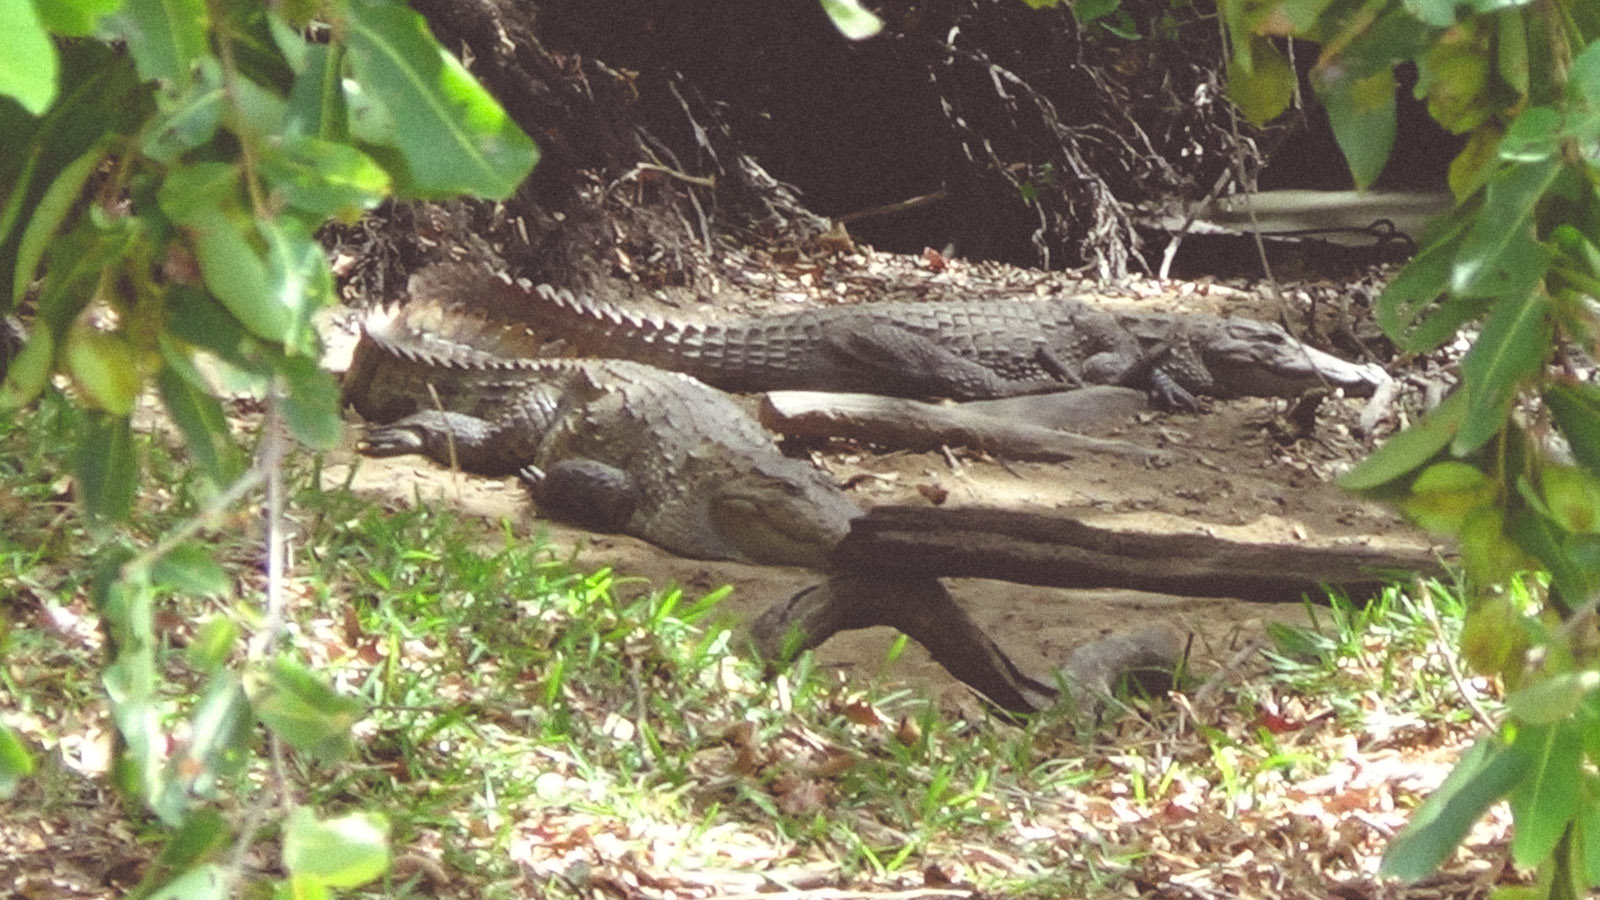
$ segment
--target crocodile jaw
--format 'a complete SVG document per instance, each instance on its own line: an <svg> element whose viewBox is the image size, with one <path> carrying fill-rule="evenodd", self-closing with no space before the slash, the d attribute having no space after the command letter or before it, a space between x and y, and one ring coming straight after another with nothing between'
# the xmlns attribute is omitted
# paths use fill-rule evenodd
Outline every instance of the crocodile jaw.
<svg viewBox="0 0 1600 900"><path fill-rule="evenodd" d="M1381 385L1392 379L1379 365L1353 363L1311 347L1295 339L1277 325L1228 318L1200 339L1202 357L1215 383L1209 392L1221 396L1295 396L1310 388L1325 386L1341 388L1350 396L1369 396Z"/></svg>

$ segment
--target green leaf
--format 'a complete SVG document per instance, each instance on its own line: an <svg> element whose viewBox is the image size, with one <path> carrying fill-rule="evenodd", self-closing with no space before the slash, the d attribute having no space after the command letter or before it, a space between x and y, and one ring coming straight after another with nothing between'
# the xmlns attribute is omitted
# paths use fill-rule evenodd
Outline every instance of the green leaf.
<svg viewBox="0 0 1600 900"><path fill-rule="evenodd" d="M1418 59L1419 77L1416 93L1427 98L1430 115L1442 126L1454 133L1461 134L1478 127L1495 111L1486 93L1491 63L1487 39L1479 29L1465 25L1447 31Z"/></svg>
<svg viewBox="0 0 1600 900"><path fill-rule="evenodd" d="M187 803L181 789L163 776L167 742L157 707L153 591L143 570L134 566L123 572L130 555L126 549L114 546L102 555L93 583L94 602L106 626L111 663L102 670L102 679L123 748L116 762L118 780L130 803L145 805L168 826L180 824Z"/></svg>
<svg viewBox="0 0 1600 900"><path fill-rule="evenodd" d="M1449 189L1456 198L1463 199L1477 192L1488 181L1499 158L1499 149L1504 133L1497 123L1489 122L1481 126L1472 133L1467 143L1450 164L1448 178Z"/></svg>
<svg viewBox="0 0 1600 900"><path fill-rule="evenodd" d="M1532 767L1532 760L1493 735L1478 740L1462 757L1440 787L1417 809L1404 829L1391 841L1384 854L1379 871L1380 875L1413 883L1430 875L1451 856L1472 827L1491 805L1513 789Z"/></svg>
<svg viewBox="0 0 1600 900"><path fill-rule="evenodd" d="M40 327L35 327L20 351L11 362L0 385L0 413L20 408L31 402L45 388L54 363L55 340L50 330L41 323Z"/></svg>
<svg viewBox="0 0 1600 900"><path fill-rule="evenodd" d="M203 672L214 672L224 665L236 647L239 637L239 628L230 618L220 615L207 619L196 631L186 650L186 656L192 666Z"/></svg>
<svg viewBox="0 0 1600 900"><path fill-rule="evenodd" d="M1544 399L1555 422L1567 439L1575 459L1593 473L1600 473L1600 384L1584 383L1553 383L1545 390Z"/></svg>
<svg viewBox="0 0 1600 900"><path fill-rule="evenodd" d="M1518 689L1506 697L1507 711L1512 717L1527 725L1538 726L1553 726L1577 714L1585 699L1600 686L1600 672L1584 671L1562 673ZM1569 734L1575 758L1581 753L1581 741L1577 734ZM1547 735L1540 736L1542 741L1554 742L1558 734L1553 730ZM1527 739L1526 731L1518 740Z"/></svg>
<svg viewBox="0 0 1600 900"><path fill-rule="evenodd" d="M319 366L313 358L306 356L285 359L280 369L286 380L283 412L290 431L300 442L313 449L327 450L337 446L343 432L343 421L340 414L339 387L332 374Z"/></svg>
<svg viewBox="0 0 1600 900"><path fill-rule="evenodd" d="M268 287L278 307L287 311L290 317L290 325L282 337L286 352L304 356L317 356L316 334L310 322L314 310L333 302L333 283L326 256L313 234L314 225L304 223L295 217L285 215L273 220L264 220L256 223L257 232L265 239Z"/></svg>
<svg viewBox="0 0 1600 900"><path fill-rule="evenodd" d="M1571 466L1551 465L1540 472L1540 485L1543 502L1556 523L1569 532L1578 533L1600 533L1600 477Z"/></svg>
<svg viewBox="0 0 1600 900"><path fill-rule="evenodd" d="M292 136L279 141L270 141L262 150L260 170L274 195L318 222L331 217L352 220L384 198L392 188L388 173L364 153L347 145L305 136Z"/></svg>
<svg viewBox="0 0 1600 900"><path fill-rule="evenodd" d="M1574 58L1568 74L1570 85L1580 97L1584 98L1590 107L1600 107L1600 40L1594 40Z"/></svg>
<svg viewBox="0 0 1600 900"><path fill-rule="evenodd" d="M1558 610L1600 590L1600 567L1590 560L1577 558L1582 554L1581 538L1560 530L1550 519L1533 509L1519 509L1512 513L1507 523L1507 532L1520 549L1535 559L1549 574L1553 591L1547 601L1551 607Z"/></svg>
<svg viewBox="0 0 1600 900"><path fill-rule="evenodd" d="M33 757L12 730L0 723L0 799L8 799L13 796L20 781L32 775L35 769Z"/></svg>
<svg viewBox="0 0 1600 900"><path fill-rule="evenodd" d="M34 208L22 233L18 247L12 287L12 300L14 304L20 304L33 280L47 247L82 194L84 184L105 156L104 147L97 145L63 168Z"/></svg>
<svg viewBox="0 0 1600 900"><path fill-rule="evenodd" d="M1558 110L1548 106L1536 106L1523 111L1511 121L1500 143L1500 158L1505 161L1528 163L1549 161L1558 154L1565 126L1564 115Z"/></svg>
<svg viewBox="0 0 1600 900"><path fill-rule="evenodd" d="M1385 69L1361 78L1326 83L1316 90L1328 113L1336 141L1345 157L1358 189L1364 190L1375 182L1389 158L1396 132L1396 82L1392 71Z"/></svg>
<svg viewBox="0 0 1600 900"><path fill-rule="evenodd" d="M1459 0L1406 0L1404 6L1426 24L1435 28L1445 28L1455 23L1456 10Z"/></svg>
<svg viewBox="0 0 1600 900"><path fill-rule="evenodd" d="M225 900L230 882L225 867L215 864L208 864L190 870L145 896L144 900Z"/></svg>
<svg viewBox="0 0 1600 900"><path fill-rule="evenodd" d="M250 223L242 218L231 216L218 207L195 211L189 222L195 253L207 288L250 332L271 342L281 343L287 340L295 329L295 310L285 305L284 300L297 301L299 297L286 297L275 291L266 262L253 244Z"/></svg>
<svg viewBox="0 0 1600 900"><path fill-rule="evenodd" d="M195 67L195 77L167 83L156 95L159 114L149 125L140 150L158 162L174 164L185 154L210 142L221 124L226 105L221 66L214 57L204 57Z"/></svg>
<svg viewBox="0 0 1600 900"><path fill-rule="evenodd" d="M173 421L183 434L191 459L217 489L238 478L244 468L243 451L235 442L221 405L216 398L184 378L174 366L169 364L160 370L156 379L161 398ZM170 342L163 342L163 353L171 357Z"/></svg>
<svg viewBox="0 0 1600 900"><path fill-rule="evenodd" d="M226 596L231 592L232 582L209 548L193 542L187 542L174 547L156 561L151 570L152 583L160 587L169 587L185 593L202 596Z"/></svg>
<svg viewBox="0 0 1600 900"><path fill-rule="evenodd" d="M388 870L390 859L387 838L389 827L386 817L375 813L358 813L319 821L309 808L300 807L291 814L285 826L282 851L284 867L296 878L305 878L330 887L343 888L357 887L379 877Z"/></svg>
<svg viewBox="0 0 1600 900"><path fill-rule="evenodd" d="M242 687L239 678L231 669L221 669L214 672L190 721L190 739L181 757L173 760L171 765L174 783L189 783L191 792L204 796L214 793L220 780L243 770L248 764L255 731L249 700Z"/></svg>
<svg viewBox="0 0 1600 900"><path fill-rule="evenodd" d="M1528 756L1531 766L1509 797L1514 823L1511 855L1518 865L1531 868L1546 860L1560 841L1577 810L1580 793L1577 789L1582 777L1582 741L1572 720L1549 724L1523 727L1517 735L1515 750ZM1600 678L1600 673L1589 672L1592 681Z"/></svg>
<svg viewBox="0 0 1600 900"><path fill-rule="evenodd" d="M125 417L131 413L143 384L134 351L122 334L103 332L80 320L69 330L63 354L65 369L87 402L116 416Z"/></svg>
<svg viewBox="0 0 1600 900"><path fill-rule="evenodd" d="M1498 432L1509 415L1515 396L1525 380L1538 373L1550 352L1551 334L1549 297L1536 294L1523 300L1508 298L1500 302L1485 322L1482 332L1462 363L1462 392L1468 396L1468 408L1464 420L1451 445L1453 454L1462 456L1477 450Z"/></svg>
<svg viewBox="0 0 1600 900"><path fill-rule="evenodd" d="M1282 114L1292 100L1297 81L1293 67L1272 42L1262 37L1251 37L1248 54L1237 54L1228 60L1227 69L1228 93L1249 121L1261 126Z"/></svg>
<svg viewBox="0 0 1600 900"><path fill-rule="evenodd" d="M351 0L346 32L355 77L380 101L394 121L393 141L403 155L414 183L434 196L467 193L498 199L510 196L530 170L538 157L532 142L454 57L445 52L431 36L422 17L398 4Z"/></svg>
<svg viewBox="0 0 1600 900"><path fill-rule="evenodd" d="M1324 52L1309 74L1316 96L1323 101L1337 142L1345 156L1359 190L1371 185L1386 163L1395 137L1396 81L1393 73L1396 63L1413 58L1425 48L1429 33L1414 16L1399 4L1367 5L1379 14L1324 14L1330 29L1323 35Z"/></svg>
<svg viewBox="0 0 1600 900"><path fill-rule="evenodd" d="M1310 31L1334 0L1285 0L1279 10L1287 19L1290 26L1287 33L1280 35L1285 37Z"/></svg>
<svg viewBox="0 0 1600 900"><path fill-rule="evenodd" d="M342 44L304 45L304 63L297 68L284 127L286 135L313 137L344 144L350 140L349 109L344 90L341 69L344 54Z"/></svg>
<svg viewBox="0 0 1600 900"><path fill-rule="evenodd" d="M334 900L333 892L325 885L312 878L291 877L278 882L274 889L273 900Z"/></svg>
<svg viewBox="0 0 1600 900"><path fill-rule="evenodd" d="M75 441L75 469L78 495L83 507L91 516L118 521L125 520L131 508L138 477L138 465L128 418L95 411L86 411Z"/></svg>
<svg viewBox="0 0 1600 900"><path fill-rule="evenodd" d="M289 102L276 88L262 84L250 78L238 78L232 84L235 91L236 102L230 111L234 114L229 123L229 127L242 133L259 136L273 135L283 133L289 110Z"/></svg>
<svg viewBox="0 0 1600 900"><path fill-rule="evenodd" d="M209 53L208 31L211 25L204 0L125 0L121 12L106 20L105 31L110 35L126 41L141 76L150 81L180 82L186 80L195 64Z"/></svg>
<svg viewBox="0 0 1600 900"><path fill-rule="evenodd" d="M1501 79L1520 97L1528 96L1530 86L1529 65L1529 51L1526 30L1521 13L1516 10L1505 10L1495 17L1498 30L1495 46L1497 69Z"/></svg>
<svg viewBox="0 0 1600 900"><path fill-rule="evenodd" d="M1561 173L1560 160L1549 160L1506 166L1489 179L1483 208L1458 251L1451 279L1452 291L1469 296L1523 296L1534 289L1548 267L1551 252L1536 240L1534 214L1539 201Z"/></svg>
<svg viewBox="0 0 1600 900"><path fill-rule="evenodd" d="M822 7L842 35L851 40L862 40L874 36L880 32L883 24L879 17L862 7L857 0L821 0Z"/></svg>
<svg viewBox="0 0 1600 900"><path fill-rule="evenodd" d="M1491 592L1476 599L1466 615L1459 640L1460 655L1477 673L1498 677L1513 665L1520 665L1526 651L1528 642L1521 614L1516 610L1510 598L1503 592Z"/></svg>
<svg viewBox="0 0 1600 900"><path fill-rule="evenodd" d="M74 41L59 47L62 63L60 96L43 118L35 119L15 104L0 102L0 135L4 135L7 153L0 153L0 193L4 198L0 210L0 308L8 307L20 232L16 226L34 212L43 194L64 167L78 159L109 134L137 128L150 108L149 89L141 85L126 54L117 52L97 41Z"/></svg>
<svg viewBox="0 0 1600 900"><path fill-rule="evenodd" d="M97 291L105 272L119 266L127 256L141 223L124 219L113 224L129 226L107 231L86 220L52 243L47 251L47 262L43 269L44 276L38 292L36 326L51 329L63 345L68 331L77 322L79 315Z"/></svg>
<svg viewBox="0 0 1600 900"><path fill-rule="evenodd" d="M1588 888L1600 887L1600 780L1591 774L1585 774L1581 783L1580 800L1577 818L1578 834L1577 854L1588 877ZM1588 725L1592 728L1594 723L1589 721Z"/></svg>
<svg viewBox="0 0 1600 900"><path fill-rule="evenodd" d="M260 380L243 385L224 385L223 390L250 391L262 397L265 393L265 379L274 358L265 351L266 344L253 336L213 297L198 289L179 284L171 286L167 292L167 334L191 346L208 352L233 367L255 373ZM164 358L168 366L173 367L195 388L206 389L210 383L196 371L188 358L189 346L163 346Z"/></svg>
<svg viewBox="0 0 1600 900"><path fill-rule="evenodd" d="M1484 505L1471 510L1462 518L1458 536L1462 566L1470 589L1479 589L1494 585L1505 585L1516 573L1528 568L1530 561L1508 535L1505 512L1498 506Z"/></svg>
<svg viewBox="0 0 1600 900"><path fill-rule="evenodd" d="M252 673L248 688L257 718L295 749L328 762L348 756L351 748L350 729L363 713L363 706L359 701L339 695L321 681L315 673L289 658L279 658L263 673Z"/></svg>
<svg viewBox="0 0 1600 900"><path fill-rule="evenodd" d="M43 114L56 99L59 62L55 47L31 0L0 0L0 21L6 24L0 31L0 95L14 98L25 110L36 116Z"/></svg>
<svg viewBox="0 0 1600 900"><path fill-rule="evenodd" d="M397 190L406 190L415 193L419 190L410 180L404 157L395 149L397 129L393 117L375 95L353 79L341 79L341 89L348 115L347 122L351 137L366 152L384 165L397 185Z"/></svg>
<svg viewBox="0 0 1600 900"><path fill-rule="evenodd" d="M200 808L188 815L162 849L156 860L153 874L187 870L215 856L230 844L232 836L230 826L219 811L209 808Z"/></svg>
<svg viewBox="0 0 1600 900"><path fill-rule="evenodd" d="M1375 314L1377 321L1398 348L1410 352L1426 352L1455 337L1462 325L1482 314L1489 304L1484 298L1454 298L1448 294L1449 279L1456 256L1472 216L1464 212L1446 233L1411 260L1385 288L1378 298Z"/></svg>
<svg viewBox="0 0 1600 900"><path fill-rule="evenodd" d="M1078 0L1071 5L1071 13L1078 22L1085 25L1090 24L1116 12L1121 6L1121 0ZM1042 8L1046 5L1055 6L1055 1L1048 4L1034 3L1029 3L1034 9Z"/></svg>
<svg viewBox="0 0 1600 900"><path fill-rule="evenodd" d="M1436 457L1451 441L1461 426L1467 406L1465 394L1458 392L1445 398L1438 406L1408 428L1393 436L1383 445L1339 478L1338 484L1347 490L1359 492L1371 491L1389 484L1409 475Z"/></svg>
<svg viewBox="0 0 1600 900"><path fill-rule="evenodd" d="M1532 221L1510 223L1494 218L1495 212L1486 207L1456 256L1451 275L1453 293L1460 298L1486 298L1505 299L1525 297L1539 289L1552 260L1550 248L1535 238Z"/></svg>
<svg viewBox="0 0 1600 900"><path fill-rule="evenodd" d="M1467 514L1493 501L1495 485L1473 465L1453 460L1434 463L1423 471L1412 484L1411 495L1400 504L1401 508L1416 524L1429 531L1453 534L1458 532Z"/></svg>
<svg viewBox="0 0 1600 900"><path fill-rule="evenodd" d="M115 12L121 5L122 0L41 0L35 6L47 29L57 35L67 37L83 37L91 34L101 18Z"/></svg>
<svg viewBox="0 0 1600 900"><path fill-rule="evenodd" d="M237 164L212 161L178 167L169 172L163 180L157 196L160 209L172 221L181 225L198 225L220 208L235 208L240 205L241 171Z"/></svg>

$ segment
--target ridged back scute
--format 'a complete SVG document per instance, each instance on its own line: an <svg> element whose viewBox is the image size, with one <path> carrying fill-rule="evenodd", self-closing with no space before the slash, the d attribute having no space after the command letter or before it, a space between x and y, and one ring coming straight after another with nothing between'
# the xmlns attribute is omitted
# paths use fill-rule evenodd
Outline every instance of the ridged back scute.
<svg viewBox="0 0 1600 900"><path fill-rule="evenodd" d="M499 402L507 392L515 392L527 371L561 371L568 367L560 360L533 358L539 347L524 325L492 317L486 306L453 304L431 291L413 296L409 303L374 306L361 317L361 333L344 383L343 402L371 421L389 421L420 409L434 392L471 396L471 409ZM440 377L453 372L456 377Z"/></svg>
<svg viewBox="0 0 1600 900"><path fill-rule="evenodd" d="M581 296L568 289L541 283L534 290L540 302L534 318L548 320L553 314L561 317L557 330L562 337L577 332L587 337L578 349L588 355L606 355L625 356L660 363L670 359L699 360L708 348L720 347L721 325L691 320L669 319L657 313L636 312L587 296Z"/></svg>

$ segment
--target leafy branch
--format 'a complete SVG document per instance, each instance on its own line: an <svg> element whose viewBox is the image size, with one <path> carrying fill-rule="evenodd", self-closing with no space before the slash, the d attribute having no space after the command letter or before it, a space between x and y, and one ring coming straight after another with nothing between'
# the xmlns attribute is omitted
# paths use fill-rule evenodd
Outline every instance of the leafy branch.
<svg viewBox="0 0 1600 900"><path fill-rule="evenodd" d="M1231 44L1228 74L1233 99L1252 120L1263 123L1287 109L1297 84L1283 42L1299 38L1321 45L1309 78L1359 186L1371 185L1390 156L1395 138L1396 65L1412 62L1420 75L1416 90L1439 123L1469 139L1448 173L1458 206L1444 226L1378 298L1378 321L1404 353L1430 352L1473 324L1479 329L1454 394L1345 475L1345 487L1393 502L1420 525L1458 538L1471 602L1460 652L1478 672L1500 677L1510 691L1503 724L1479 742L1388 849L1385 872L1420 879L1445 861L1489 805L1508 796L1515 821L1513 860L1540 872L1539 896L1576 896L1600 884L1600 744L1600 643L1593 639L1596 606L1600 603L1600 386L1574 376L1575 355L1600 356L1600 9L1589 0L1475 0L1224 0L1220 5Z"/></svg>
<svg viewBox="0 0 1600 900"><path fill-rule="evenodd" d="M270 803L284 803L281 891L312 898L369 881L387 868L386 824L373 812L323 819L269 791L239 823L226 820L213 800L254 754L256 722L265 727L276 760L286 747L315 759L343 754L361 705L335 692L292 653L276 649L281 593L281 427L306 446L328 448L341 433L336 384L320 367L311 314L333 300L331 271L314 233L327 219L351 220L386 197L509 196L537 160L532 143L404 4L375 0L259 4L245 0L22 0L8 4L7 28L0 35L0 313L31 303L32 331L0 381L0 410L18 410L63 376L84 408L74 438L78 497L112 547L99 561L92 593L108 634L109 659L104 678L119 736L118 779L128 797L171 830L166 849L136 893L145 896L220 897L229 894ZM158 698L162 658L154 605L166 590L226 596L233 586L207 550L193 539L214 512L266 485L268 497L268 612L246 650L233 620L221 616L203 628L188 657L207 682L185 723L172 722ZM132 510L140 465L130 420L142 392L152 383L212 498L205 512L142 550L117 530ZM263 398L266 424L253 466L229 428L217 395L224 390ZM33 763L16 737L0 728L0 791L27 774Z"/></svg>

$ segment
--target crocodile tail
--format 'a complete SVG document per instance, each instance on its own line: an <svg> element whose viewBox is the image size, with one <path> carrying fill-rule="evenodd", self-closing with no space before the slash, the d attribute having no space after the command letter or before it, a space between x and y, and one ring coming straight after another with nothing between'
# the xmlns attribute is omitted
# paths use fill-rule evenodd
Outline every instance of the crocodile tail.
<svg viewBox="0 0 1600 900"><path fill-rule="evenodd" d="M452 347L459 347L461 352L513 359L546 355L544 345L516 313L526 304L526 291L502 275L498 275L482 266L468 263L448 263L429 266L413 274L407 286L411 301L401 310L399 322L406 332L438 345L448 358L459 355ZM473 359L473 365L482 365L482 359Z"/></svg>
<svg viewBox="0 0 1600 900"><path fill-rule="evenodd" d="M567 339L580 354L630 358L670 369L694 373L701 362L715 357L726 330L719 324L671 320L656 314L635 312L561 288L542 283L533 290L538 301L536 317L537 324L549 330L547 337Z"/></svg>

